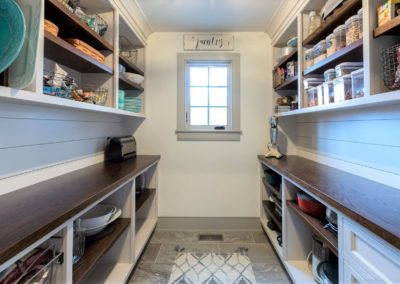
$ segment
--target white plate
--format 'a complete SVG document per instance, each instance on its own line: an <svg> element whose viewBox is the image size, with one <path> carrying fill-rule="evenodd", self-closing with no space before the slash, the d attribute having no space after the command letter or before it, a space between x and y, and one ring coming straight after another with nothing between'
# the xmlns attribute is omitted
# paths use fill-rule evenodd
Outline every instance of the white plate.
<svg viewBox="0 0 400 284"><path fill-rule="evenodd" d="M88 229L84 228L85 230L85 235L87 236L91 236L96 234L102 231L105 227L113 222L118 218L119 218L122 213L122 211L121 209L117 209L117 211L113 214L108 222L103 225L102 225L98 227Z"/></svg>

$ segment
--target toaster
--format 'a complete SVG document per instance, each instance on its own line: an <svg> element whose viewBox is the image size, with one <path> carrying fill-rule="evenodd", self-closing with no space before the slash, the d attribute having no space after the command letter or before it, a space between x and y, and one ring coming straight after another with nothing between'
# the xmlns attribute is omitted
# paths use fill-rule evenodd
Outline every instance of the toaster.
<svg viewBox="0 0 400 284"><path fill-rule="evenodd" d="M105 152L105 159L108 161L121 161L136 157L136 141L134 137L132 136L127 136L123 137L113 137L108 139L108 141Z"/></svg>

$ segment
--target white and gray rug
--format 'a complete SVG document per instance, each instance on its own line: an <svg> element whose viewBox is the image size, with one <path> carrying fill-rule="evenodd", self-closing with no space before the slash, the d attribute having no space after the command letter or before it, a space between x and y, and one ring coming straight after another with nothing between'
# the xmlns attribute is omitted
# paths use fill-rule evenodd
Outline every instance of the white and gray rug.
<svg viewBox="0 0 400 284"><path fill-rule="evenodd" d="M237 252L229 254L211 253L179 252L175 260L170 278L168 284L256 284L254 273L251 265L250 258L241 252Z"/></svg>

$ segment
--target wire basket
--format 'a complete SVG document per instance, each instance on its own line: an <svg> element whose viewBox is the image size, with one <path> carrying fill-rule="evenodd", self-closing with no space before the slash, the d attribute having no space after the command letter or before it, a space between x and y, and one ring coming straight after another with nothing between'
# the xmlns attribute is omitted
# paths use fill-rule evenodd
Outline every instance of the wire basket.
<svg viewBox="0 0 400 284"><path fill-rule="evenodd" d="M84 102L99 105L105 105L107 100L108 94L108 90L109 89L96 87L92 85L84 85L76 90L78 94L82 97Z"/></svg>
<svg viewBox="0 0 400 284"><path fill-rule="evenodd" d="M383 80L386 87L391 90L396 90L400 89L400 43L391 47L385 49L381 51L381 55Z"/></svg>
<svg viewBox="0 0 400 284"><path fill-rule="evenodd" d="M46 94L63 98L72 99L71 93L77 86L76 80L72 77L62 73L56 72L44 71L43 80L43 93Z"/></svg>
<svg viewBox="0 0 400 284"><path fill-rule="evenodd" d="M124 36L121 36L119 37L120 41L120 55L125 58L131 62L137 65L138 51L133 45L128 38Z"/></svg>
<svg viewBox="0 0 400 284"><path fill-rule="evenodd" d="M85 8L79 6L79 2L75 1L74 6L75 4L74 14L76 15L83 21L93 30L102 37L105 34L108 29L108 24L102 17L95 13Z"/></svg>

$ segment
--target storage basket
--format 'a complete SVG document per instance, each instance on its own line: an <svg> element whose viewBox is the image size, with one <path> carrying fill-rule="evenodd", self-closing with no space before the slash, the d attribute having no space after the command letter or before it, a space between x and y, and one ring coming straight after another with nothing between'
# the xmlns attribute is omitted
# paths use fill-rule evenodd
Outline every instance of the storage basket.
<svg viewBox="0 0 400 284"><path fill-rule="evenodd" d="M120 41L120 55L126 59L134 64L137 64L138 51L126 36L121 36L119 37Z"/></svg>
<svg viewBox="0 0 400 284"><path fill-rule="evenodd" d="M73 5L77 7L74 10L74 14L76 15L84 22L93 30L102 37L105 34L108 29L108 24L102 17L95 13L85 8L79 6L79 1L75 1L73 2L78 2Z"/></svg>
<svg viewBox="0 0 400 284"><path fill-rule="evenodd" d="M383 80L386 87L391 90L396 90L400 89L400 44L398 44L393 46L386 49L382 50L381 55Z"/></svg>

